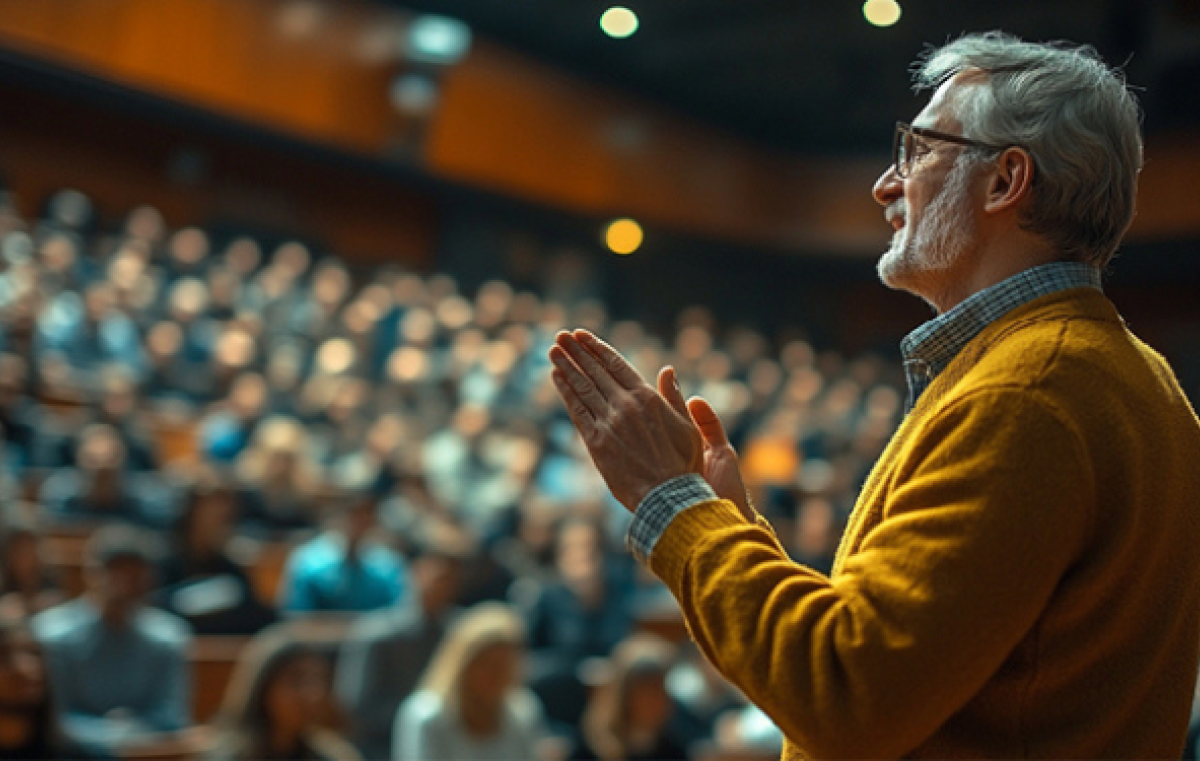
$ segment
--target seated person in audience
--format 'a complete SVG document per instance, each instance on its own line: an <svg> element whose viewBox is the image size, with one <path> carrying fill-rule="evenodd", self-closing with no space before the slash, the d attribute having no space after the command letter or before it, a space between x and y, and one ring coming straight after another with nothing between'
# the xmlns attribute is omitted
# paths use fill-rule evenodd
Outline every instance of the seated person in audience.
<svg viewBox="0 0 1200 761"><path fill-rule="evenodd" d="M299 341L289 338L279 340L264 352L266 365L263 373L267 387L265 408L270 414L291 417L297 416L300 412L299 393L305 378L306 350Z"/></svg>
<svg viewBox="0 0 1200 761"><path fill-rule="evenodd" d="M166 255L163 262L165 273L169 281L173 283L185 277L198 277L204 274L209 265L210 242L206 233L201 229L194 227L189 227L178 230L170 236L166 248Z"/></svg>
<svg viewBox="0 0 1200 761"><path fill-rule="evenodd" d="M151 538L143 530L125 524L111 524L96 531L86 548L85 595L47 610L32 619L32 627L46 654L51 682L66 733L74 741L111 752L145 739L148 735L182 729L189 723L189 673L186 654L192 638L186 621L143 603L154 582L154 550Z"/></svg>
<svg viewBox="0 0 1200 761"><path fill-rule="evenodd" d="M747 702L741 692L727 681L700 652L690 640L682 649L666 680L666 687L676 706L668 732L681 746L691 749L695 744L712 741L721 717L732 712L740 712Z"/></svg>
<svg viewBox="0 0 1200 761"><path fill-rule="evenodd" d="M63 358L71 370L73 379L82 386L88 375L107 365L117 365L140 377L145 372L145 358L136 326L128 316L116 308L116 293L110 284L99 282L88 286L80 298L78 291L64 291L54 298L39 316L35 345L39 356L55 355Z"/></svg>
<svg viewBox="0 0 1200 761"><path fill-rule="evenodd" d="M297 420L281 416L272 416L261 421L254 428L249 446L236 457L236 471L241 487L245 490L247 514L243 518L274 531L283 531L311 528L315 523L315 496L321 484L316 464L308 450L307 432Z"/></svg>
<svg viewBox="0 0 1200 761"><path fill-rule="evenodd" d="M294 626L280 625L263 631L254 638L240 657L219 712L212 761L260 761L266 759L294 759L306 761L358 761L360 756L339 731L340 719L332 695L332 669L329 658L320 647L305 640Z"/></svg>
<svg viewBox="0 0 1200 761"><path fill-rule="evenodd" d="M617 644L633 630L633 618L628 589L613 558L606 552L604 531L598 520L571 516L560 526L556 544L556 564L558 579L543 588L533 602L528 614L529 640L531 652L530 684L546 706L551 719L560 730L577 726L587 700L586 689L578 675L578 669L585 658L607 656Z"/></svg>
<svg viewBox="0 0 1200 761"><path fill-rule="evenodd" d="M605 683L591 695L582 723L583 741L571 756L572 760L635 761L665 761L687 759L687 752L668 736L668 727L675 706L665 687L665 680L675 657L675 650L668 642L654 635L635 634L618 645L609 661L610 672Z"/></svg>
<svg viewBox="0 0 1200 761"><path fill-rule="evenodd" d="M184 277L171 284L167 299L167 316L181 329L179 350L175 358L190 394L199 401L212 401L215 397L215 387L211 362L213 349L219 329L218 323L207 316L209 301L207 285L202 280L192 277Z"/></svg>
<svg viewBox="0 0 1200 761"><path fill-rule="evenodd" d="M137 471L156 470L159 465L159 453L144 414L137 408L140 401L136 383L129 373L119 368L107 368L101 375L96 421L112 426L121 438L126 450L126 469Z"/></svg>
<svg viewBox="0 0 1200 761"><path fill-rule="evenodd" d="M64 188L56 191L46 200L38 225L37 232L43 235L59 233L74 233L84 237L94 234L96 219L93 203L86 195L76 189ZM86 270L91 262L78 263Z"/></svg>
<svg viewBox="0 0 1200 761"><path fill-rule="evenodd" d="M176 362L182 347L183 333L178 324L169 320L162 320L152 325L145 333L145 346L147 357L147 371L145 380L142 385L143 393L152 400L168 400L190 406L198 400L199 394L192 391L182 363Z"/></svg>
<svg viewBox="0 0 1200 761"><path fill-rule="evenodd" d="M330 611L365 611L391 607L399 602L406 591L408 572L402 556L391 547L375 538L377 502L373 496L360 494L341 499L327 529L315 538L296 548L289 557L284 569L280 587L280 610L291 613Z"/></svg>
<svg viewBox="0 0 1200 761"><path fill-rule="evenodd" d="M125 446L117 430L111 425L96 423L87 426L80 434L76 458L78 468L60 470L49 476L42 486L40 497L47 509L56 519L65 520L122 520L155 527L167 527L173 520L176 507L174 493L155 473L129 473L125 468L127 454Z"/></svg>
<svg viewBox="0 0 1200 761"><path fill-rule="evenodd" d="M243 288L245 283L258 269L262 259L261 246L250 236L241 236L232 240L225 249L220 259L220 264L236 277ZM239 308L242 306L245 294L239 293Z"/></svg>
<svg viewBox="0 0 1200 761"><path fill-rule="evenodd" d="M520 618L508 607L499 603L482 603L459 616L425 672L418 689L403 702L397 714L393 755L394 761L431 761L435 759L471 759L475 761L506 761L538 758L545 738L542 706L536 696L520 685L520 666L524 651L524 633Z"/></svg>
<svg viewBox="0 0 1200 761"><path fill-rule="evenodd" d="M470 543L448 524L430 522L410 553L410 573L413 585L413 604L367 614L353 625L341 650L337 669L336 690L341 703L352 720L353 738L365 757L371 759L390 758L393 740L393 727L399 705L413 690L444 637L452 610L461 588L462 563L470 552Z"/></svg>
<svg viewBox="0 0 1200 761"><path fill-rule="evenodd" d="M46 676L45 659L25 620L0 613L0 758L28 760L43 759L79 759L87 756L82 748L69 742L61 730L51 698L51 691Z"/></svg>
<svg viewBox="0 0 1200 761"><path fill-rule="evenodd" d="M254 634L277 619L275 612L257 597L246 571L228 555L227 548L235 526L238 508L233 488L214 471L205 470L198 473L188 491L183 509L172 534L172 549L160 566L160 587L155 598L161 607L186 619L196 634Z"/></svg>
<svg viewBox="0 0 1200 761"><path fill-rule="evenodd" d="M65 293L77 293L83 290L93 278L91 263L80 256L84 240L76 233L63 229L57 229L40 221L35 226L33 238L36 242L38 273L38 288L48 301Z"/></svg>
<svg viewBox="0 0 1200 761"><path fill-rule="evenodd" d="M12 614L23 618L32 616L63 601L64 595L43 561L40 550L41 536L35 524L31 521L15 518L6 521L0 532L0 613Z"/></svg>
<svg viewBox="0 0 1200 761"><path fill-rule="evenodd" d="M199 432L201 449L208 459L223 463L233 463L248 446L252 436L262 417L267 401L268 386L262 375L252 372L244 372L234 377L227 398L217 404L201 424Z"/></svg>
<svg viewBox="0 0 1200 761"><path fill-rule="evenodd" d="M37 405L28 395L27 381L28 371L27 363L22 357L11 354L0 354L0 435L5 445L6 461L5 465L10 466L15 474L20 475L25 468L34 463L37 417Z"/></svg>

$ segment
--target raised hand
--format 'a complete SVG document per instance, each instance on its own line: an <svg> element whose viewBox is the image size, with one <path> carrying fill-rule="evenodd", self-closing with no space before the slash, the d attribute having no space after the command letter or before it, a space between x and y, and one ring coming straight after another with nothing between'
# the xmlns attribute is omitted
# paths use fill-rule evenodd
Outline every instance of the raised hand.
<svg viewBox="0 0 1200 761"><path fill-rule="evenodd" d="M707 400L695 395L686 403L690 414L701 432L704 442L704 476L719 497L732 501L737 506L748 521L755 522L758 517L750 503L740 471L738 457L715 411Z"/></svg>
<svg viewBox="0 0 1200 761"><path fill-rule="evenodd" d="M559 333L549 355L554 367L552 377L559 393L596 466L615 497L630 511L634 511L650 490L670 479L688 473L702 473L705 460L705 447L701 434L676 389L677 403L671 403L647 383L633 367L610 346L585 330ZM674 383L672 370L664 369L658 378L661 388L664 374L670 373L670 383Z"/></svg>
<svg viewBox="0 0 1200 761"><path fill-rule="evenodd" d="M658 378L659 392L675 409L687 415L699 429L704 443L704 457L703 476L720 498L732 501L749 521L753 522L757 519L748 499L746 490L741 476L736 452L732 446L716 413L709 402L696 395L685 403L673 368L668 367L661 370Z"/></svg>

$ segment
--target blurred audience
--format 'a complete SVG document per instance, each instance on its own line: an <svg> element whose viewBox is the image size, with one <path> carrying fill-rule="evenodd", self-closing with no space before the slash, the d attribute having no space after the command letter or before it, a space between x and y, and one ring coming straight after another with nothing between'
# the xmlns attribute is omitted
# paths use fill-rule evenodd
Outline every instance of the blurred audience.
<svg viewBox="0 0 1200 761"><path fill-rule="evenodd" d="M558 529L556 548L556 577L540 590L527 613L531 657L530 684L546 706L555 728L566 731L578 725L587 701L587 689L579 671L586 659L607 656L632 630L634 624L628 565L606 550L606 535L598 521L590 518L573 516L565 520Z"/></svg>
<svg viewBox="0 0 1200 761"><path fill-rule="evenodd" d="M676 707L671 719L670 735L684 747L690 750L700 744L713 741L718 731L718 723L728 714L742 710L747 702L742 694L725 679L689 640L664 681Z"/></svg>
<svg viewBox="0 0 1200 761"><path fill-rule="evenodd" d="M47 677L44 654L22 617L0 613L0 758L27 761L46 759L79 759L91 756L84 749L69 741L62 731L52 698L52 691Z"/></svg>
<svg viewBox="0 0 1200 761"><path fill-rule="evenodd" d="M309 528L317 522L315 503L320 484L318 469L307 447L308 443L305 428L298 420L276 416L265 419L254 428L249 446L237 456L235 471L248 496L247 519L275 531Z"/></svg>
<svg viewBox="0 0 1200 761"><path fill-rule="evenodd" d="M268 405L268 389L265 379L257 373L245 372L233 379L227 397L216 404L201 424L199 433L201 450L212 461L220 463L231 463L236 461L246 449ZM244 467L249 468L247 478L252 479L260 477L257 471L266 465L249 461ZM285 416L274 420L287 420Z"/></svg>
<svg viewBox="0 0 1200 761"><path fill-rule="evenodd" d="M351 718L354 741L367 759L389 759L392 747L400 741L392 736L397 711L402 701L412 693L444 637L461 588L462 565L471 554L470 541L458 530L444 523L429 523L414 544L409 556L410 577L413 585L412 604L364 615L351 628L342 647L338 664L336 686L339 699Z"/></svg>
<svg viewBox="0 0 1200 761"><path fill-rule="evenodd" d="M77 467L59 469L47 478L41 489L41 499L47 509L59 521L90 521L119 520L157 528L166 528L174 521L175 495L156 473L138 473L127 470L127 451L120 433L114 426L104 423L92 423L79 433L76 457Z"/></svg>
<svg viewBox="0 0 1200 761"><path fill-rule="evenodd" d="M187 623L175 616L144 604L154 582L155 555L150 537L142 530L125 524L111 524L98 530L88 543L85 569L86 591L83 596L40 613L32 619L33 630L46 653L52 687L69 739L110 754L151 734L182 729L189 724L190 682L186 654L192 637Z"/></svg>
<svg viewBox="0 0 1200 761"><path fill-rule="evenodd" d="M276 620L275 610L259 599L245 569L230 557L229 546L235 531L238 508L235 490L216 470L204 470L195 474L184 501L184 506L171 535L171 549L160 566L160 587L155 597L163 608L187 620L196 634L253 634Z"/></svg>
<svg viewBox="0 0 1200 761"><path fill-rule="evenodd" d="M28 465L35 464L35 447L38 418L37 406L29 396L28 365L24 358L10 354L0 354L0 436L3 440L5 457L3 465L7 471L20 475Z"/></svg>
<svg viewBox="0 0 1200 761"><path fill-rule="evenodd" d="M216 722L217 732L211 757L214 761L259 761L270 759L309 761L358 761L360 756L340 732L342 721L333 698L331 658L324 648L306 639L301 628L283 624L264 631L255 637L243 652L229 685Z"/></svg>
<svg viewBox="0 0 1200 761"><path fill-rule="evenodd" d="M458 618L424 673L417 691L404 700L397 714L392 757L397 761L431 761L435 759L471 759L475 761L504 761L539 758L546 735L542 707L537 697L521 686L521 664L524 653L524 632L520 619L510 608L498 603L481 603Z"/></svg>
<svg viewBox="0 0 1200 761"><path fill-rule="evenodd" d="M51 569L46 566L42 552L40 532L33 521L19 518L10 518L0 529L0 612L23 618L32 616L63 601L64 596Z"/></svg>
<svg viewBox="0 0 1200 761"><path fill-rule="evenodd" d="M574 760L631 761L685 761L688 753L667 733L675 706L664 684L675 657L674 647L657 636L638 633L618 644L609 661L609 672L605 681L591 696L582 721L583 741L569 757Z"/></svg>
<svg viewBox="0 0 1200 761"><path fill-rule="evenodd" d="M284 570L279 596L279 608L287 613L353 611L367 611L396 606L406 593L409 582L407 566L400 553L376 537L378 501L373 495L358 495L334 498L337 504L328 529L292 551Z"/></svg>
<svg viewBox="0 0 1200 761"><path fill-rule="evenodd" d="M125 450L125 469L135 471L150 471L158 469L160 456L146 417L139 408L139 398L136 380L122 367L111 367L100 374L97 395L98 399L93 421L110 426L120 438ZM72 465L79 465L74 459L76 451L69 451L63 455Z"/></svg>
<svg viewBox="0 0 1200 761"><path fill-rule="evenodd" d="M35 350L40 357L54 356L62 359L69 368L73 378L81 385L85 385L87 377L111 365L122 366L140 377L145 370L145 358L136 326L130 318L116 308L114 288L105 281L88 285L84 291L62 290L48 304L39 316Z"/></svg>

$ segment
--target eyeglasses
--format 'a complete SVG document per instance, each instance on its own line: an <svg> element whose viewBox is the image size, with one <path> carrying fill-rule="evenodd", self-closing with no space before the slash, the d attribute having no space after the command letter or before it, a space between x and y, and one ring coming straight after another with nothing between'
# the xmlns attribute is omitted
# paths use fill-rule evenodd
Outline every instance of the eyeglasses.
<svg viewBox="0 0 1200 761"><path fill-rule="evenodd" d="M921 156L931 152L930 148L920 145L917 137L948 142L966 146L983 148L995 151L1004 150L1006 146L998 146L963 137L926 128L916 127L903 122L897 122L893 148L893 164L898 177L907 178L910 174L913 161Z"/></svg>

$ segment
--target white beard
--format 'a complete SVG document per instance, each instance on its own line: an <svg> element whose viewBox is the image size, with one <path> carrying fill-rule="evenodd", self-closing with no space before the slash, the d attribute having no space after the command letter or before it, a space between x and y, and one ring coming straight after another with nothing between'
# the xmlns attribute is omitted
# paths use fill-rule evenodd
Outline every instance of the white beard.
<svg viewBox="0 0 1200 761"><path fill-rule="evenodd" d="M894 234L889 250L883 254L877 265L877 272L882 282L891 288L907 290L930 299L928 291L932 285L943 281L937 276L946 274L966 251L973 237L972 216L968 190L975 163L960 156L949 172L939 193L926 208L922 218L915 227L908 224L908 208L903 198L899 199L896 211L906 224Z"/></svg>

